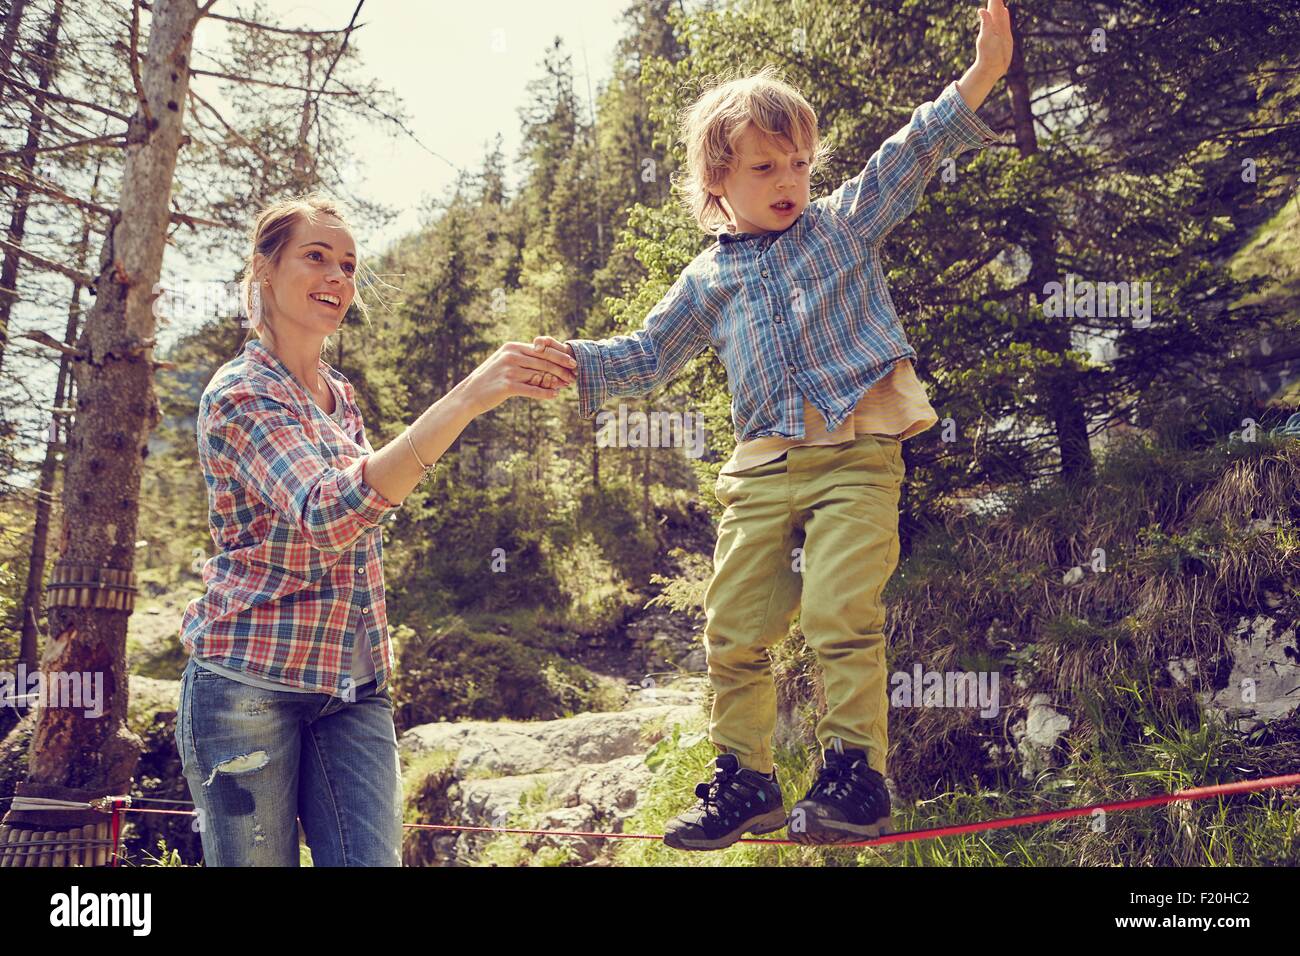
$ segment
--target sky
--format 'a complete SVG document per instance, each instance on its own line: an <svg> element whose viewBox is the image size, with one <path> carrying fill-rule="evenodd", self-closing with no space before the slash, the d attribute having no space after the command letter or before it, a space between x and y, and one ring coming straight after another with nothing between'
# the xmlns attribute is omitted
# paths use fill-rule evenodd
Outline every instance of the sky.
<svg viewBox="0 0 1300 956"><path fill-rule="evenodd" d="M447 193L459 169L478 170L485 152L499 132L512 180L520 142L519 109L525 104L527 83L543 75L543 57L558 35L572 57L578 94L585 99L589 80L593 97L612 72L614 50L625 28L621 17L630 0L576 0L557 4L528 0L475 0L471 2L430 2L426 0L365 0L349 45L360 56L355 71L400 96L409 128L419 143L388 125L357 123L351 146L360 181L349 184L352 193L394 209L399 215L383 229L353 217L352 226L362 256L373 256L401 235L418 229L424 204ZM358 0L269 0L267 21L293 29L342 29L350 20ZM238 262L188 262L177 249L169 248L163 261L163 285L173 288L184 282L231 278ZM55 363L28 359L11 351L5 362L21 367L34 393L53 396ZM196 67L212 67L196 52L206 49L219 54L226 30L246 28L207 19L199 24L194 37ZM66 317L57 310L37 318L20 303L13 324L18 329L41 328L61 338ZM182 318L157 331L160 354L188 327ZM234 17L251 13L250 5L229 0L218 0L212 12ZM211 102L220 102L218 80L194 76L194 87Z"/></svg>
<svg viewBox="0 0 1300 956"><path fill-rule="evenodd" d="M585 98L588 74L593 95L610 74L615 47L624 29L621 16L630 0L576 0L560 3L531 0L476 0L469 2L414 0L366 0L357 21L365 24L349 41L360 55L360 70L402 98L409 119L408 127L425 147L461 168L478 169L485 150L500 132L506 159L512 162L520 146L519 114L528 82L541 76L543 55L558 35L572 56L579 94ZM378 135L379 126L359 125L352 149L365 172L365 182L352 185L356 192L400 211L398 216L384 232L370 233L358 222L358 241L381 246L418 226L421 200L442 196L456 176L453 167L402 135ZM357 0L274 0L270 5L281 26L331 30L347 26ZM208 22L196 32L196 44L219 42L224 23ZM220 0L213 11L233 15L235 4Z"/></svg>
<svg viewBox="0 0 1300 956"><path fill-rule="evenodd" d="M350 163L336 162L343 169L355 169L355 180L347 183L348 193L392 209L397 214L390 222L369 222L355 213L348 218L362 259L372 259L399 237L418 230L429 200L447 196L459 170L477 171L487 150L500 133L509 186L519 181L515 161L521 142L519 110L527 101L527 84L544 75L543 58L558 35L572 58L577 92L585 103L589 85L593 99L612 72L614 50L625 29L622 15L631 0L584 0L560 4L505 0L453 3L422 0L365 0L348 46L359 57L353 72L398 95L411 138L389 123L352 121ZM284 28L322 30L347 27L358 0L270 0L259 19ZM229 281L242 263L209 256L192 262L177 248L169 248L163 264L163 286L173 289L199 289L193 283ZM229 32L250 28L206 18L194 33L195 68L216 68L203 52L219 57ZM159 348L164 350L203 319L177 305L181 314L158 330ZM218 78L195 76L191 82L201 97L228 112ZM253 16L251 7L229 0L219 0L212 12L232 16Z"/></svg>

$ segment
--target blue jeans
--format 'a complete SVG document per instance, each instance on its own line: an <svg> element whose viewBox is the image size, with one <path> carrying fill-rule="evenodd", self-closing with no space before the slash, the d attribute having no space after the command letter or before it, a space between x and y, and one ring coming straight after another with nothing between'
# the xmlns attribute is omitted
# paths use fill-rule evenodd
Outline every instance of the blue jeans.
<svg viewBox="0 0 1300 956"><path fill-rule="evenodd" d="M201 668L190 661L183 672L175 731L176 744L195 807L206 866L298 866L299 844L296 822L300 818L315 866L401 866L402 789L391 696L387 688L377 693L374 680L359 686L353 702L329 694L263 690Z"/></svg>

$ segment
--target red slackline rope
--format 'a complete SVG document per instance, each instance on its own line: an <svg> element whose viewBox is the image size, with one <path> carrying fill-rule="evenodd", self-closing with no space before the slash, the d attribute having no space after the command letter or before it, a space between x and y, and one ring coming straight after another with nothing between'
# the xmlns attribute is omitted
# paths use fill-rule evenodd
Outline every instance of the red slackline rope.
<svg viewBox="0 0 1300 956"><path fill-rule="evenodd" d="M1183 801L1192 801L1231 794L1300 786L1300 773L1180 790L1170 794L1001 818L985 821L890 833L868 840L817 845L826 847L865 846L914 841L1044 822L1091 814L1095 810L1122 811ZM663 836L654 834L633 834L559 830L535 830L516 828L408 823L403 828L417 829L582 837L608 839L640 839L661 840ZM192 810L171 810L130 807L121 812L194 815ZM779 845L798 845L794 840L744 837L739 842ZM116 848L118 837L118 809L116 801L113 809L114 865L117 865Z"/></svg>

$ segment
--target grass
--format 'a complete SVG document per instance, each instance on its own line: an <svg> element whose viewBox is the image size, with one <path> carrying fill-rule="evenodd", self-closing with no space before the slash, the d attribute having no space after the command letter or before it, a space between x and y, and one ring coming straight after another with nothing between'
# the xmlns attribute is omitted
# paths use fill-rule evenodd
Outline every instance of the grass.
<svg viewBox="0 0 1300 956"><path fill-rule="evenodd" d="M1223 866L1300 864L1298 796L1276 790L1124 811L1096 811L1088 816L873 847L832 848L739 843L721 851L684 853L656 841L620 841L613 852L616 864L627 866ZM1173 696L1131 679L1089 697L1084 730L1073 737L1069 761L1030 783L1010 779L995 787L978 779L950 782L936 795L908 801L894 807L895 830L925 829L1139 798L1250 776L1268 776L1294 768L1300 749L1295 739L1268 752L1249 747L1220 723L1204 717L1190 696ZM704 719L673 734L680 745L655 749L655 777L624 829L630 833L661 833L670 818L694 805L694 784L711 778L714 749L703 737ZM776 767L787 809L806 792L814 776L811 752L787 746L776 751ZM785 839L783 830L769 836Z"/></svg>
<svg viewBox="0 0 1300 956"><path fill-rule="evenodd" d="M1270 219L1258 228L1252 238L1232 257L1231 266L1234 273L1241 278L1267 276L1276 279L1276 284L1260 292L1245 296L1237 305L1257 304L1265 300L1271 305L1280 306L1293 315L1300 313L1300 195L1293 194Z"/></svg>
<svg viewBox="0 0 1300 956"><path fill-rule="evenodd" d="M1142 798L1190 787L1294 772L1300 761L1300 713L1249 736L1228 725L1206 702L1225 673L1231 630L1242 614L1268 613L1280 621L1300 620L1300 517L1294 493L1300 442L1263 439L1254 445L1226 442L1200 448L1157 446L1148 439L1117 443L1099 465L1096 486L1081 492L1042 487L1013 494L1001 513L948 520L922 537L887 588L890 672L920 662L928 670L997 671L1014 697L1008 719L988 721L969 708L899 708L890 714L890 772L903 799L894 812L896 830L915 830ZM613 854L619 865L1182 866L1297 865L1300 797L1292 788L1135 809L877 847L832 849L741 843L710 853L681 853L654 841L620 841ZM811 730L825 709L820 669L796 630L772 652L780 699L794 728L776 743L775 762L788 808L807 790L817 761ZM679 728L649 754L655 774L626 830L659 834L672 817L695 804L694 785L712 777L713 746L703 737L704 717L697 725ZM1044 692L1072 722L1031 779L1021 777L1022 761L989 759L989 753L1015 753L1021 742L1010 726L1036 692ZM1193 659L1197 669L1180 684L1165 669L1170 659ZM1065 572L1076 565L1085 569L1078 583L1065 585Z"/></svg>
<svg viewBox="0 0 1300 956"><path fill-rule="evenodd" d="M460 861L475 866L560 866L578 861L576 851L564 845L544 845L531 849L528 841L536 839L526 834L503 833L492 837ZM546 781L539 781L521 796L518 810L507 815L503 827L509 829L540 829L544 813L562 806L548 795Z"/></svg>

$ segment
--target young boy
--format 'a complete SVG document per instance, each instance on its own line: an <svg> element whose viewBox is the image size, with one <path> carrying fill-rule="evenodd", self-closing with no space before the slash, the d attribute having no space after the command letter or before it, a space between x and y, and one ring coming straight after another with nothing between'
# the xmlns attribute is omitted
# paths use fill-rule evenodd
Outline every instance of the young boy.
<svg viewBox="0 0 1300 956"><path fill-rule="evenodd" d="M643 395L674 377L687 362L712 344L727 368L737 446L713 489L723 506L712 577L704 598L706 657L715 697L708 733L718 751L713 781L696 786L699 806L669 822L663 841L679 849L720 849L749 834L788 828L791 839L803 843L847 842L892 832L890 799L885 783L888 705L882 591L898 562L898 493L905 473L900 443L938 421L911 364L914 357L886 290L879 249L886 234L915 208L929 178L944 159L1000 139L973 114L1009 65L1013 41L1003 0L990 0L981 15L975 64L933 102L919 105L905 127L885 141L860 172L827 197L809 202L809 168L820 157L815 114L802 96L766 70L706 92L685 114L685 199L700 226L719 240L689 264L636 333L597 341L536 338L536 348L556 347L576 358L580 415L591 418L609 397ZM787 819L773 768L776 698L766 650L784 638L800 604L801 628L824 670L827 712L815 730L825 753L818 778Z"/></svg>

